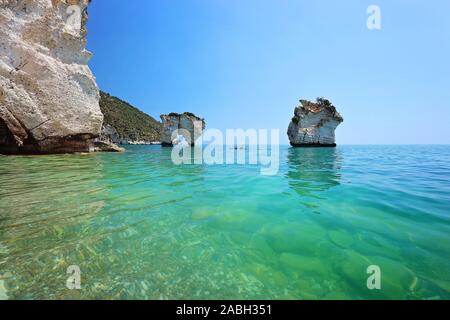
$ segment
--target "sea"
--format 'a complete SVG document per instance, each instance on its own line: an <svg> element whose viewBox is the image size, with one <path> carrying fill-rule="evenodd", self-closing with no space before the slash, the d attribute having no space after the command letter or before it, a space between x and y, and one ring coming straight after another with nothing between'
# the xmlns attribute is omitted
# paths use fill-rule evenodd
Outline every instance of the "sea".
<svg viewBox="0 0 450 320"><path fill-rule="evenodd" d="M450 145L343 145L336 148L295 148L279 146L279 169L274 175L263 175L258 164L173 164L171 149L158 146L126 146L126 153L109 153L37 156L0 156L0 299L196 299L289 299L295 300L332 299L450 299Z"/></svg>

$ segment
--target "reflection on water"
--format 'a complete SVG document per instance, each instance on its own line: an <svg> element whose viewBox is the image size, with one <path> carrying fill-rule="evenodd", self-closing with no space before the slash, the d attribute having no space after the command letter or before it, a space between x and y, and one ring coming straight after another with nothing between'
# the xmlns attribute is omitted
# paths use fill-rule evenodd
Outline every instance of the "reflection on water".
<svg viewBox="0 0 450 320"><path fill-rule="evenodd" d="M0 298L28 299L283 299L450 298L450 220L448 208L450 164L450 147L342 147L335 149L303 149L281 148L280 173L276 176L260 176L260 167L249 165L198 165L174 166L171 160L171 150L153 146L130 146L126 153L35 157L0 157ZM366 286L368 265L381 266L384 291L369 291ZM81 290L71 291L66 288L67 268L77 264L82 271Z"/></svg>
<svg viewBox="0 0 450 320"><path fill-rule="evenodd" d="M342 157L339 150L335 148L290 148L288 152L287 160L288 164L288 169L286 175L289 181L289 185L301 196L301 200L304 205L313 206L315 202L311 202L313 197L317 200L321 199L321 192L339 185L341 177L340 171L341 167Z"/></svg>

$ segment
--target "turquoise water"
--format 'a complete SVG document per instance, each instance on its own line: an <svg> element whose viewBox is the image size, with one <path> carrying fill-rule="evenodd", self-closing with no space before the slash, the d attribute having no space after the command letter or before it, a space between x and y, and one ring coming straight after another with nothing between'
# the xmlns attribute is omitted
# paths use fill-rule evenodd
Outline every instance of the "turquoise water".
<svg viewBox="0 0 450 320"><path fill-rule="evenodd" d="M154 146L129 147L125 154L101 154L24 157L0 157L0 298L19 299L387 299L450 299L450 146L341 146L336 149L294 149L281 146L279 175L262 177L258 166L228 165L210 166L204 165L174 166L170 159L170 150ZM81 268L81 290L66 289L67 267L76 264ZM381 290L368 290L366 268L377 264L381 270Z"/></svg>

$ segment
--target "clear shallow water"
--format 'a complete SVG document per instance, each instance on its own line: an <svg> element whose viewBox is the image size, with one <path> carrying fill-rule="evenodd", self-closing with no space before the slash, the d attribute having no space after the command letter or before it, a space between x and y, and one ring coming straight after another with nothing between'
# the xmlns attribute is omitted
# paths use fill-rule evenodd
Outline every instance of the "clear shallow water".
<svg viewBox="0 0 450 320"><path fill-rule="evenodd" d="M27 157L0 157L0 298L21 299L286 299L450 299L450 146L342 146L335 149L301 149L281 148L279 175L271 177L261 176L259 166L174 166L170 160L170 150L154 146L129 147L125 154L104 154ZM382 273L382 291L368 291L366 270L369 265L379 265ZM81 267L81 290L71 291L66 288L67 268L70 264Z"/></svg>

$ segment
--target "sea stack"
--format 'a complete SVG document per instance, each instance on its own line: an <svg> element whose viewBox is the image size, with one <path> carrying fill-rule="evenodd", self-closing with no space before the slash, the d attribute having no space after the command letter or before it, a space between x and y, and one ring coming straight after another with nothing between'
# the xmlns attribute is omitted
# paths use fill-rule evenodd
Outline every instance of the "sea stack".
<svg viewBox="0 0 450 320"><path fill-rule="evenodd" d="M95 79L87 65L92 55L86 49L86 29L88 0L12 0L0 2L0 153L13 154L35 154L85 152L112 149L105 144L98 145L94 140L100 135L103 119L103 115L99 106L99 91Z"/></svg>
<svg viewBox="0 0 450 320"><path fill-rule="evenodd" d="M316 102L312 102L307 100L300 100L301 105L296 108L288 130L288 134L290 143L293 147L336 147L335 134L336 129L344 120L342 116L341 116L329 100L322 98L317 98Z"/></svg>
<svg viewBox="0 0 450 320"><path fill-rule="evenodd" d="M200 118L193 114L188 112L181 114L175 113L171 113L167 115L161 115L162 125L161 143L163 147L171 147L178 144L183 141L180 141L181 135L187 144L194 145L197 138L201 136L206 126L204 119Z"/></svg>

